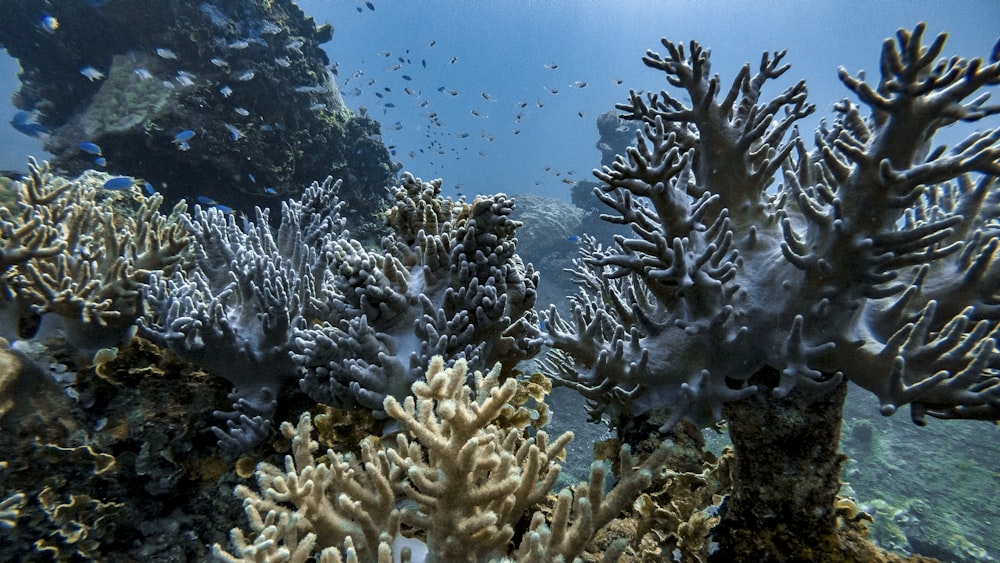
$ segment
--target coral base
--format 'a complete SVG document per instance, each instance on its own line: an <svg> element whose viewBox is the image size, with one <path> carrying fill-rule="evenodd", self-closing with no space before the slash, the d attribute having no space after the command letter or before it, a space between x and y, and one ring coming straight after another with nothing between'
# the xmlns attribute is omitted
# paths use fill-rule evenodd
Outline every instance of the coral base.
<svg viewBox="0 0 1000 563"><path fill-rule="evenodd" d="M784 398L777 398L769 391L777 385L779 373L771 368L763 368L750 379L765 391L725 404L725 414L736 455L733 471L733 491L726 498L720 512L721 520L711 533L718 547L709 560L714 562L867 561L935 561L923 558L904 559L883 552L866 540L861 526L842 525L836 510L836 500L840 485L840 469L845 457L838 452L843 407L847 388L846 382L837 386L829 393L817 398L797 389Z"/></svg>

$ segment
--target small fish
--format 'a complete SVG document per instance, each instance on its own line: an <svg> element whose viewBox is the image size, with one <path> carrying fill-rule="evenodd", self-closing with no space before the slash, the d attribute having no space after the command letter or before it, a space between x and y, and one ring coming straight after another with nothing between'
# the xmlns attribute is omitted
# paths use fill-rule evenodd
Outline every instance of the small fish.
<svg viewBox="0 0 1000 563"><path fill-rule="evenodd" d="M275 35L281 32L281 27L274 23L270 21L264 20L262 24L260 29L260 33L264 35Z"/></svg>
<svg viewBox="0 0 1000 563"><path fill-rule="evenodd" d="M164 59L178 59L177 55L172 50L165 48L158 48L154 50L158 56Z"/></svg>
<svg viewBox="0 0 1000 563"><path fill-rule="evenodd" d="M427 68L427 64L426 59L421 59L421 64L423 68Z"/></svg>
<svg viewBox="0 0 1000 563"><path fill-rule="evenodd" d="M41 18L39 22L39 27L45 31L49 33L55 33L59 26L58 19L48 14L43 13Z"/></svg>
<svg viewBox="0 0 1000 563"><path fill-rule="evenodd" d="M127 177L115 177L106 181L103 186L104 189L110 191L121 191L130 188L134 183L132 179Z"/></svg>
<svg viewBox="0 0 1000 563"><path fill-rule="evenodd" d="M402 64L397 63L387 67L387 69L386 70L390 72L396 71L402 68Z"/></svg>
<svg viewBox="0 0 1000 563"><path fill-rule="evenodd" d="M229 68L229 63L225 60L221 58L217 57L210 58L210 63L217 67L222 68Z"/></svg>
<svg viewBox="0 0 1000 563"><path fill-rule="evenodd" d="M14 129L22 133L36 138L48 135L48 130L42 125L34 120L32 114L22 111L18 111L14 116L10 122Z"/></svg>
<svg viewBox="0 0 1000 563"><path fill-rule="evenodd" d="M374 4L370 1L368 1L366 0L364 3L367 8L371 11L373 11L376 9L375 8Z"/></svg>
<svg viewBox="0 0 1000 563"><path fill-rule="evenodd" d="M195 83L193 79L193 76L188 73L184 73L183 71L178 71L175 77L175 79L181 86L185 87L189 87L194 85Z"/></svg>
<svg viewBox="0 0 1000 563"><path fill-rule="evenodd" d="M186 151L190 149L190 146L187 141L193 138L197 134L191 130L183 130L175 135L174 139L172 141L177 147L180 151Z"/></svg>
<svg viewBox="0 0 1000 563"><path fill-rule="evenodd" d="M458 96L459 92L455 90L447 89L443 91L445 92L444 93L450 96Z"/></svg>
<svg viewBox="0 0 1000 563"><path fill-rule="evenodd" d="M384 107L389 108L394 108L395 106L395 104L390 102L384 104Z"/></svg>
<svg viewBox="0 0 1000 563"><path fill-rule="evenodd" d="M457 63L458 58L457 56L454 56L450 59L449 64L454 64L456 61Z"/></svg>
<svg viewBox="0 0 1000 563"><path fill-rule="evenodd" d="M90 142L81 142L78 146L82 151L93 155L102 155L102 150L97 144Z"/></svg>
<svg viewBox="0 0 1000 563"><path fill-rule="evenodd" d="M277 195L277 190L274 188L269 186L264 188L264 193L268 195Z"/></svg>
<svg viewBox="0 0 1000 563"><path fill-rule="evenodd" d="M234 112L241 116L245 117L249 116L250 112L246 109L242 107L234 107Z"/></svg>
<svg viewBox="0 0 1000 563"><path fill-rule="evenodd" d="M302 40L293 40L285 45L286 50L292 51L301 52L300 50L304 43Z"/></svg>
<svg viewBox="0 0 1000 563"><path fill-rule="evenodd" d="M107 166L107 162L106 158L102 156L99 156L94 159L94 165L102 168Z"/></svg>
<svg viewBox="0 0 1000 563"><path fill-rule="evenodd" d="M431 39L427 45L428 48L433 47L436 45L436 41L435 39Z"/></svg>
<svg viewBox="0 0 1000 563"><path fill-rule="evenodd" d="M275 57L274 60L275 63L284 68L287 68L291 66L291 61L286 57Z"/></svg>
<svg viewBox="0 0 1000 563"><path fill-rule="evenodd" d="M413 79L408 75L404 75L406 74L400 76L405 80L410 81Z"/></svg>
<svg viewBox="0 0 1000 563"><path fill-rule="evenodd" d="M145 80L153 78L152 74L144 68L140 67L136 67L133 71L137 77L141 80Z"/></svg>
<svg viewBox="0 0 1000 563"><path fill-rule="evenodd" d="M492 95L487 92L482 92L481 94L484 99L488 101L496 101L496 99Z"/></svg>
<svg viewBox="0 0 1000 563"><path fill-rule="evenodd" d="M237 40L228 44L227 47L234 50L241 50L245 49L249 47L249 42L246 40Z"/></svg>
<svg viewBox="0 0 1000 563"><path fill-rule="evenodd" d="M215 208L223 213L231 213L234 211L231 207L221 204L217 202L213 199L206 196L200 195L195 198L198 202L211 208Z"/></svg>
<svg viewBox="0 0 1000 563"><path fill-rule="evenodd" d="M236 77L236 80L245 82L251 80L255 77L255 73L251 70L247 70L241 74Z"/></svg>
<svg viewBox="0 0 1000 563"><path fill-rule="evenodd" d="M408 87L404 87L404 92L410 96L419 97L420 93L414 91Z"/></svg>
<svg viewBox="0 0 1000 563"><path fill-rule="evenodd" d="M227 129L230 134L231 138L235 141L240 139L244 137L244 133L240 130L234 126L228 123L224 123L225 128Z"/></svg>
<svg viewBox="0 0 1000 563"><path fill-rule="evenodd" d="M155 195L156 191L154 187L150 182L146 181L143 185L143 189L146 194L150 196Z"/></svg>
<svg viewBox="0 0 1000 563"><path fill-rule="evenodd" d="M104 78L104 74L92 66L87 65L81 68L79 72L84 76L92 82L96 80L100 80Z"/></svg>
<svg viewBox="0 0 1000 563"><path fill-rule="evenodd" d="M552 94L558 94L559 90L557 89L552 88L548 86L544 86L544 88Z"/></svg>
<svg viewBox="0 0 1000 563"><path fill-rule="evenodd" d="M325 110L328 106L324 103L316 103L311 105L308 109L311 111L318 111Z"/></svg>
<svg viewBox="0 0 1000 563"><path fill-rule="evenodd" d="M472 111L471 109L471 114L476 117L485 118L490 117L486 114L478 111L474 109Z"/></svg>
<svg viewBox="0 0 1000 563"><path fill-rule="evenodd" d="M578 115L580 118L584 118L585 116L584 112L580 111L579 110Z"/></svg>
<svg viewBox="0 0 1000 563"><path fill-rule="evenodd" d="M541 320L539 323L539 327L542 332L548 332L548 328L547 324L545 320Z"/></svg>
<svg viewBox="0 0 1000 563"><path fill-rule="evenodd" d="M256 179L254 175L253 174L248 172L247 175L249 180L254 184L256 183Z"/></svg>
<svg viewBox="0 0 1000 563"><path fill-rule="evenodd" d="M550 63L546 63L543 65L545 69L553 70L558 68L558 64L551 62Z"/></svg>
<svg viewBox="0 0 1000 563"><path fill-rule="evenodd" d="M583 81L576 81L568 86L571 88L576 88L581 89L587 86L587 82Z"/></svg>
<svg viewBox="0 0 1000 563"><path fill-rule="evenodd" d="M623 80L619 78L616 77L614 80L617 85L621 85L623 84Z"/></svg>
<svg viewBox="0 0 1000 563"><path fill-rule="evenodd" d="M526 107L528 104L527 102L523 101L522 101L517 104L517 107L522 109Z"/></svg>
<svg viewBox="0 0 1000 563"><path fill-rule="evenodd" d="M233 91L228 85L224 85L219 91L226 99L232 95Z"/></svg>
<svg viewBox="0 0 1000 563"><path fill-rule="evenodd" d="M569 235L566 240L571 243L576 245L579 241L579 237L576 235Z"/></svg>

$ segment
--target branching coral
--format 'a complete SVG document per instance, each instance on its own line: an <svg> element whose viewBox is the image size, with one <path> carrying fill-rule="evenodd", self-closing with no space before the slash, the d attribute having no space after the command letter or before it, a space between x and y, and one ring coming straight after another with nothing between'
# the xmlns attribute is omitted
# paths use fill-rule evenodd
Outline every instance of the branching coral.
<svg viewBox="0 0 1000 563"><path fill-rule="evenodd" d="M46 164L29 164L29 176L21 183L17 209L0 209L0 227L4 234L4 247L0 253L2 307L19 313L29 309L43 315L43 328L59 319L66 338L82 352L92 352L98 348L117 344L128 335L136 320L143 313L142 288L152 273L175 271L181 263L188 240L186 231L179 220L186 207L179 203L167 217L158 211L163 199L157 194L147 197L134 192L135 208L123 213L113 207L107 191L102 188L108 176L90 171L71 182L53 175ZM16 319L10 319L9 327L18 327Z"/></svg>
<svg viewBox="0 0 1000 563"><path fill-rule="evenodd" d="M797 386L828 387L842 373L879 396L886 415L909 403L918 422L926 416L980 418L1000 417L1000 380L994 375L1000 265L995 252L998 244L996 175L1000 174L1000 129L983 129L951 149L930 145L935 131L958 120L976 121L1000 111L975 95L980 87L1000 81L999 49L989 64L957 58L939 60L945 37L922 48L923 25L884 46L881 82L874 88L841 70L841 79L874 112L867 120L851 102L839 103L835 123L816 132L817 148L810 152L791 125L813 111L801 81L767 103L760 99L761 86L788 70L780 54L764 57L755 76L746 65L720 100L720 78L710 75L708 51L692 42L689 57L682 46L663 40L669 56L650 53L643 60L692 97L689 108L666 92L633 98L619 108L647 125L629 154L595 174L606 184L594 193L618 214L608 219L632 226L635 238L617 237L614 249L588 244L575 270L584 292L576 298L575 327L550 311L546 341L558 350L552 361L566 382L603 407L638 414L654 406L672 409L667 426L684 417L703 423L719 417L721 404L756 391L753 387L734 388L727 380L743 382L765 365L782 373L774 392L781 397ZM785 181L774 194L766 190L778 173Z"/></svg>
<svg viewBox="0 0 1000 563"><path fill-rule="evenodd" d="M532 309L538 277L530 264L525 267L515 252L514 232L520 223L508 219L514 203L502 194L470 203L441 198L440 180L426 183L405 173L395 192L396 203L386 217L394 233L384 239L381 252L364 248L360 243L341 239L327 248L332 271L323 281L322 295L325 305L319 323L295 332L293 359L304 371L302 386L315 400L332 404L357 403L380 414L386 396L405 397L411 384L423 376L432 355L440 355L452 362L462 357L477 367L500 361L507 373L518 361L535 355L539 348L528 341L528 325L535 317Z"/></svg>
<svg viewBox="0 0 1000 563"><path fill-rule="evenodd" d="M616 422L657 409L666 411L665 430L684 418L704 425L720 419L725 408L737 441L760 439L760 449L811 434L790 423L798 437L767 438L783 409L802 408L788 420L813 409L815 416L801 418L830 428L811 437L834 445L822 455L824 499L818 531L832 527L837 467L836 446L845 377L877 395L887 416L909 403L914 421L923 425L926 417L1000 419L1000 357L997 352L1000 275L997 178L1000 174L1000 128L984 128L951 148L933 144L936 132L958 121L976 122L1000 112L982 88L1000 83L1000 43L989 59L942 58L944 34L923 46L924 24L883 44L880 80L874 87L840 69L840 79L871 113L846 100L836 105L836 120L816 131L816 148L809 150L793 124L814 111L801 81L769 101L761 98L762 86L784 74L783 52L763 56L756 74L746 64L726 91L710 67L709 51L693 41L688 49L664 39L665 57L649 51L643 61L691 98L690 106L668 93L632 95L619 109L645 126L626 155L594 174L604 183L594 194L615 212L606 219L632 227L633 237L618 236L610 249L588 240L574 270L581 287L570 323L550 309L542 339L555 349L548 359L558 378L590 399L594 417L608 412ZM743 408L775 410L770 416L748 416ZM786 488L784 496L812 497ZM770 189L776 175L783 183Z"/></svg>
<svg viewBox="0 0 1000 563"><path fill-rule="evenodd" d="M542 430L530 436L524 428L529 417L511 403L521 384L514 378L499 383L499 364L488 374L475 373L475 392L466 382L466 363L463 359L447 370L441 357L432 359L425 381L413 384L413 395L400 402L392 397L385 398L385 411L405 427L393 447L379 446L374 438L363 441L360 459L328 450L324 458L316 459L309 415L302 416L297 427L285 422L281 431L292 440L293 455L287 456L284 469L263 462L255 474L261 493L239 486L236 494L242 498L255 536L249 538L238 528L231 534L239 556L229 555L216 546L216 552L227 561L263 561L279 555L300 561L313 552L330 559L346 544L344 556L383 561L394 544L407 543L426 552L426 561L484 561L507 556L517 525L552 489L561 468L556 462L573 436L567 432L551 442ZM628 506L651 481L652 471L665 461L666 447L635 468L626 448L622 461L624 474L617 486L605 494L603 468L596 464L588 482L560 493L552 519L537 510L515 556L522 561L571 560L585 548L595 533Z"/></svg>
<svg viewBox="0 0 1000 563"><path fill-rule="evenodd" d="M432 354L441 354L453 362L462 357L479 364L501 361L509 371L517 361L536 354L538 347L527 340L538 275L516 256L514 232L519 224L508 218L513 202L502 195L469 203L440 198L440 182L427 184L406 174L396 192L397 203L387 220L396 233L385 239L382 250L372 249L349 237L336 195L340 182L313 183L299 200L284 203L280 227L272 234L264 212L241 228L234 216L196 208L190 223L195 242L195 268L169 276L154 276L149 294L150 312L143 321L142 334L168 345L183 356L234 384L234 413L227 413L229 432L217 431L226 448L239 451L260 442L267 434L276 399L285 382L301 378L301 387L312 399L332 405L362 406L384 417L382 402L388 396L405 397L412 383L422 377Z"/></svg>

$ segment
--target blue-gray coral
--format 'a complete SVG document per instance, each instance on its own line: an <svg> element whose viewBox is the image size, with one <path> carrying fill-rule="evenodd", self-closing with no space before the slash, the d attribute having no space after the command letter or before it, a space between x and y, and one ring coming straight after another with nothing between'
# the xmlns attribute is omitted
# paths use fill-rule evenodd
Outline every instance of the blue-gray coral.
<svg viewBox="0 0 1000 563"><path fill-rule="evenodd" d="M281 225L272 234L265 212L258 212L257 221L243 225L232 215L196 207L189 224L195 243L194 267L169 277L154 275L150 280L149 310L140 329L145 336L165 344L186 359L233 383L233 413L217 413L227 420L228 432L216 431L228 450L244 450L266 437L279 394L296 380L313 400L336 405L360 405L381 414L386 396L406 397L412 383L422 376L432 355L443 355L450 363L462 358L481 366L501 361L506 369L538 351L527 339L538 276L530 266L523 266L514 251L516 222L508 218L513 202L503 195L467 202L440 198L440 182L426 183L405 174L396 192L397 205L388 213L388 222L395 232L384 240L382 250L371 249L349 236L336 194L340 182L313 183L300 200L283 203Z"/></svg>
<svg viewBox="0 0 1000 563"><path fill-rule="evenodd" d="M501 362L507 374L518 361L534 355L539 347L528 342L528 326L534 319L533 307L538 276L530 265L524 266L515 252L514 231L520 224L509 218L514 202L505 196L478 197L471 203L442 198L440 179L427 183L405 173L395 191L395 204L386 217L393 232L383 240L382 250L367 249L357 242L340 239L332 250L332 270L322 284L328 310L322 321L295 332L294 361L303 369L302 386L314 400L335 404L359 404L379 414L386 396L403 397L425 371L432 356L440 355L451 363L462 357L479 368Z"/></svg>
<svg viewBox="0 0 1000 563"><path fill-rule="evenodd" d="M987 61L942 57L944 34L922 47L923 24L884 43L880 81L873 86L841 69L839 78L862 103L839 102L834 122L820 126L811 151L793 124L814 111L801 81L770 100L760 98L763 85L786 72L781 53L763 57L757 73L744 66L728 90L710 72L709 52L693 41L689 49L663 39L666 57L650 51L643 60L691 98L690 106L666 92L632 97L618 108L645 126L628 154L594 174L605 184L594 193L615 212L607 220L632 227L633 237L618 236L610 249L588 241L574 270L581 286L570 323L550 309L543 340L554 348L549 361L563 383L577 389L592 402L592 414L636 415L657 407L669 410L666 428L684 418L704 424L720 419L722 404L758 392L747 380L765 366L781 372L772 394L781 398L795 388L831 388L845 376L878 396L887 416L908 403L918 424L926 417L1000 419L1000 357L996 354L1000 296L998 177L1000 170L1000 128L984 128L951 148L934 144L934 134L957 121L976 122L1000 112L981 88L1000 82L1000 44ZM783 181L776 189L770 188L776 175Z"/></svg>

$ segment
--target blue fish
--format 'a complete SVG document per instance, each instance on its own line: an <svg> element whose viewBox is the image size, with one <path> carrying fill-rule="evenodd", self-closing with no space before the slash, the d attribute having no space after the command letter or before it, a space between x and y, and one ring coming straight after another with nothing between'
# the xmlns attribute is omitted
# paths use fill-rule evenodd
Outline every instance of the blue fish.
<svg viewBox="0 0 1000 563"><path fill-rule="evenodd" d="M270 195L277 195L277 192L275 188L269 186L264 188L264 190L265 194Z"/></svg>
<svg viewBox="0 0 1000 563"><path fill-rule="evenodd" d="M98 157L94 159L94 164L99 167L105 167L107 164L107 159L102 156L98 156Z"/></svg>
<svg viewBox="0 0 1000 563"><path fill-rule="evenodd" d="M571 243L575 244L579 242L579 237L576 235L569 235L566 240Z"/></svg>
<svg viewBox="0 0 1000 563"><path fill-rule="evenodd" d="M539 324L540 329L543 333L548 331L547 324L544 320L541 320Z"/></svg>
<svg viewBox="0 0 1000 563"><path fill-rule="evenodd" d="M104 189L110 191L121 191L130 188L133 184L133 179L126 177L114 177L105 182Z"/></svg>
<svg viewBox="0 0 1000 563"><path fill-rule="evenodd" d="M49 134L48 130L42 125L33 120L32 115L24 111L18 111L14 116L10 123L15 129L21 133L38 138Z"/></svg>
<svg viewBox="0 0 1000 563"><path fill-rule="evenodd" d="M182 142L187 141L193 138L197 134L191 130L183 130L175 135L174 142Z"/></svg>
<svg viewBox="0 0 1000 563"><path fill-rule="evenodd" d="M102 155L102 151L100 147L96 144L91 142L82 142L77 146L83 151L90 154L99 156Z"/></svg>
<svg viewBox="0 0 1000 563"><path fill-rule="evenodd" d="M150 182L146 181L147 182L144 182L143 188L146 194L150 196L154 195L156 192L155 188L153 186Z"/></svg>
<svg viewBox="0 0 1000 563"><path fill-rule="evenodd" d="M213 199L206 196L200 195L195 198L198 202L209 207L217 209L223 213L233 213L234 210L230 207L217 202Z"/></svg>

